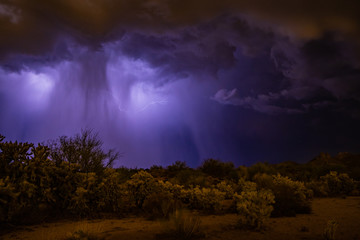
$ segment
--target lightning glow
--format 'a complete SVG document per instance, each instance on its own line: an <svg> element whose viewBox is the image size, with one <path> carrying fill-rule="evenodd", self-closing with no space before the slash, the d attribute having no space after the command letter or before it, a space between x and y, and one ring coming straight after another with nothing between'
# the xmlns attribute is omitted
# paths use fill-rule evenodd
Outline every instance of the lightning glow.
<svg viewBox="0 0 360 240"><path fill-rule="evenodd" d="M108 66L107 73L109 79L110 87L114 100L118 106L118 109L122 112L133 114L143 112L152 108L164 105L168 103L168 101L164 93L160 87L156 88L151 81L154 79L159 78L157 71L144 61L131 59L123 57L118 57L115 62L110 62Z"/></svg>

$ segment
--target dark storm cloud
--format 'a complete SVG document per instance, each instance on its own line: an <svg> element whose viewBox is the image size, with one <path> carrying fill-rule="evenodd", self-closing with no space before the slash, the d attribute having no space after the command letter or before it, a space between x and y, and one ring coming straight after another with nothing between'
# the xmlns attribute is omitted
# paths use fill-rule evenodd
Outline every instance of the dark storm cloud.
<svg viewBox="0 0 360 240"><path fill-rule="evenodd" d="M253 109L265 113L277 114L284 113L303 113L323 107L337 111L342 112L344 102L352 103L347 105L346 112L351 113L359 109L360 77L359 60L350 43L341 38L337 33L326 33L321 38L308 40L297 44L286 38L273 38L273 44L269 49L269 56L275 68L281 75L282 80L280 84L270 78L263 79L259 85L272 81L280 88L274 89L269 88L257 91L253 94L234 94L240 89L234 89L230 91L223 89L218 90L212 98L217 101L224 104L230 104ZM243 79L239 81L247 81Z"/></svg>
<svg viewBox="0 0 360 240"><path fill-rule="evenodd" d="M103 133L103 138L112 147L117 144L124 150L128 166L143 166L152 163L187 159L195 165L207 156L236 161L246 158L249 162L258 160L265 155L271 160L276 159L281 145L293 151L306 146L310 148L319 142L329 150L337 144L327 144L323 136L330 131L335 139L334 125L344 134L337 139L341 146L357 146L349 130L360 132L353 119L360 118L359 5L358 1L302 1L228 0L218 1L196 0L78 0L3 0L0 4L0 116L0 126L3 133L13 139L42 140L64 134L71 135L86 125Z"/></svg>
<svg viewBox="0 0 360 240"><path fill-rule="evenodd" d="M350 38L358 39L359 17L358 13L359 5L358 1L305 1L287 1L281 0L273 1L255 0L239 1L232 0L218 1L209 1L201 0L197 1L181 0L170 1L166 0L131 1L119 0L115 1L105 0L80 1L64 0L54 0L50 1L38 0L33 1L19 0L6 0L1 2L0 13L0 31L2 35L0 42L2 55L14 52L25 54L39 54L50 51L61 37L70 36L80 42L95 45L118 36L117 31L122 28L127 29L139 28L148 31L164 31L178 27L192 25L209 20L224 13L239 13L254 24L260 25L264 28L271 28L286 35L304 38L315 38L327 31L340 31Z"/></svg>

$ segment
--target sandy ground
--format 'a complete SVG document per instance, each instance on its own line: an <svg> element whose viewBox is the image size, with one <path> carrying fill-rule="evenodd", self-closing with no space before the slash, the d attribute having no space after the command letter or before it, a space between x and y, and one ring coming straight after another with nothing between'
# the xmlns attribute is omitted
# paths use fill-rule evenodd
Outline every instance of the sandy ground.
<svg viewBox="0 0 360 240"><path fill-rule="evenodd" d="M339 198L315 199L313 202L313 213L294 217L278 218L272 218L268 221L266 230L259 232L238 229L236 226L239 218L236 214L216 215L200 216L202 232L205 234L205 239L216 240L232 240L236 239L243 240L258 240L267 239L286 240L299 239L303 240L308 239L310 240L323 239L322 234L328 220L336 220L339 224L336 234L337 240L360 240L360 197L349 197L345 199ZM105 236L106 240L133 240L131 239L151 240L155 239L156 234L162 233L166 223L159 221L150 221L143 218L137 218L132 218L99 220L79 221L66 221L33 226L12 232L0 237L1 240L50 240L62 239L68 234L80 229Z"/></svg>

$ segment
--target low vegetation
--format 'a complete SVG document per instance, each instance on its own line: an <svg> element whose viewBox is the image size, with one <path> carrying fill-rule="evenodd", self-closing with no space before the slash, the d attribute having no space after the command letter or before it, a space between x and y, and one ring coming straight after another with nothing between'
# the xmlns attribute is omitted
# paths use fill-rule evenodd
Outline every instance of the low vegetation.
<svg viewBox="0 0 360 240"><path fill-rule="evenodd" d="M324 240L335 240L336 238L336 232L338 225L338 223L334 220L329 220L324 230L323 236Z"/></svg>
<svg viewBox="0 0 360 240"><path fill-rule="evenodd" d="M152 219L167 219L175 225L172 231L183 235L186 240L199 235L199 220L184 209L206 213L238 213L242 225L255 229L263 229L269 217L294 216L300 213L310 213L312 197L358 195L360 188L360 171L356 170L360 156L342 153L333 158L323 154L306 164L288 163L275 164L259 163L249 167L241 166L236 168L232 163L225 163L218 160L208 159L197 169L189 168L185 162L176 162L168 167L154 166L149 169L112 168L113 163L120 155L114 151L104 151L100 139L90 131L86 130L73 137L62 137L47 144L38 144L3 141L4 137L0 136L0 227L4 226L43 222L54 217L99 217L103 215L122 216L135 214ZM92 239L90 235L85 237L86 232L78 230L67 239ZM327 228L326 238L330 240L336 230L335 225ZM354 164L353 168L348 167L348 164Z"/></svg>
<svg viewBox="0 0 360 240"><path fill-rule="evenodd" d="M249 182L245 182L243 190L240 195L236 194L233 196L236 200L237 210L240 215L244 216L244 221L240 220L240 224L254 229L261 230L264 226L265 221L269 218L273 208L272 204L275 204L274 198L275 200L274 194L268 189L262 189L258 190L256 187L256 184Z"/></svg>
<svg viewBox="0 0 360 240"><path fill-rule="evenodd" d="M199 217L186 210L182 209L178 209L170 217L169 221L165 222L165 226L163 232L157 235L157 239L172 239L187 240L200 238L205 235L201 232L200 226L201 222Z"/></svg>

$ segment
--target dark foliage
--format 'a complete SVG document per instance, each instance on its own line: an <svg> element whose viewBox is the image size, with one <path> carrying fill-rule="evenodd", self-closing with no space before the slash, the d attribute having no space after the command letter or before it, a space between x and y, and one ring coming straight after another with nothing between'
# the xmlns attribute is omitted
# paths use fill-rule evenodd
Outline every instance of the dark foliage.
<svg viewBox="0 0 360 240"><path fill-rule="evenodd" d="M113 169L111 165L119 155L113 151L105 152L97 135L86 129L74 137L61 137L47 145L35 145L31 143L9 142L4 141L4 137L0 135L0 227L7 223L15 224L44 221L54 213L62 216L97 217L104 213L120 216L131 213L139 213L151 218L168 218L175 214L179 208L185 207L204 212L226 212L224 201L233 203L237 196L247 196L228 207L247 206L257 199L254 193L263 189L274 195L272 216L293 216L298 213L309 213L311 209L311 200L313 191L318 196L341 196L359 193L359 176L356 170L359 166L359 155L341 153L334 157L327 154L322 154L305 164L286 162L278 164L258 163L250 167L241 166L236 169L233 164L211 159L206 160L198 169L194 169L179 161L165 168L161 166L153 166L149 169L131 169L124 167ZM256 214L250 207L246 207L248 215ZM255 186L254 190L245 186ZM265 209L257 209L261 212Z"/></svg>
<svg viewBox="0 0 360 240"><path fill-rule="evenodd" d="M206 159L202 164L199 169L204 173L215 178L222 179L232 179L236 181L238 180L238 175L232 162L222 162L218 160L212 159Z"/></svg>
<svg viewBox="0 0 360 240"><path fill-rule="evenodd" d="M50 149L50 157L57 165L65 162L72 163L80 165L80 170L85 173L94 172L100 174L107 167L111 167L116 159L121 155L113 150L106 152L102 149L103 142L99 139L98 134L94 134L91 130L82 130L81 133L69 138L70 137L63 136L56 140L49 143L48 145Z"/></svg>

